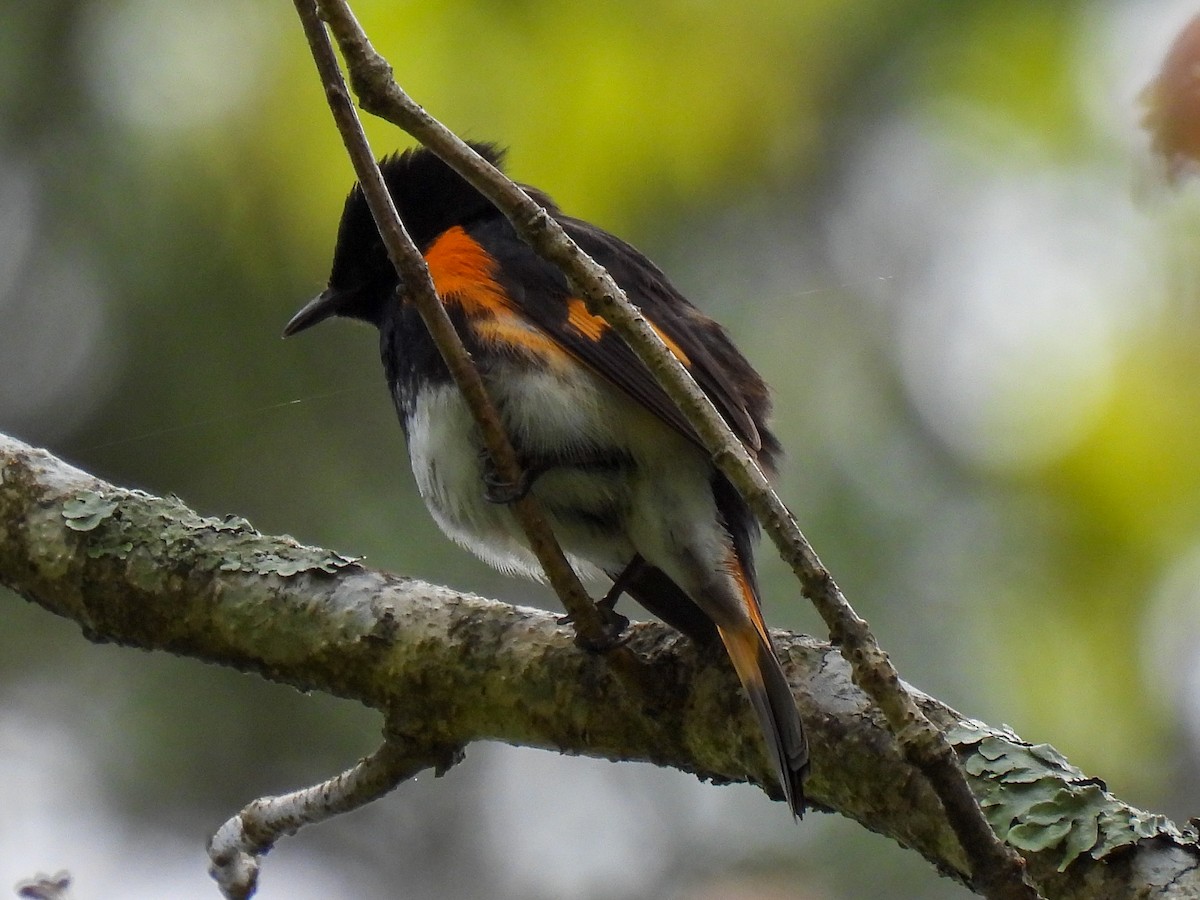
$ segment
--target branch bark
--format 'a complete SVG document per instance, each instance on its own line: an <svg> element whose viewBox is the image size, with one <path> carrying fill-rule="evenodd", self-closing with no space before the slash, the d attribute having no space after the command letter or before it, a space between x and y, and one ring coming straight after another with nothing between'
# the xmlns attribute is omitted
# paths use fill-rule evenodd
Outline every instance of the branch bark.
<svg viewBox="0 0 1200 900"><path fill-rule="evenodd" d="M435 747L454 748L485 739L618 760L639 760L674 767L716 782L771 783L771 771L734 676L720 658L707 658L671 630L651 623L632 626L629 647L647 673L648 694L629 690L601 657L578 650L569 629L547 614L364 568L348 556L257 533L243 518L204 518L177 501L112 486L19 441L0 435L0 583L48 610L76 621L87 637L222 664L295 686L357 700L386 714L389 742L418 756ZM954 741L973 789L1001 836L1025 854L1033 883L1050 898L1200 897L1200 852L1194 831L1125 805L1049 748L972 720L910 688L919 708ZM810 638L778 633L777 645L811 732L816 764L809 791L816 807L841 812L919 852L943 873L970 884L967 861L928 781L901 756L878 709L853 683L848 666L835 649Z"/></svg>

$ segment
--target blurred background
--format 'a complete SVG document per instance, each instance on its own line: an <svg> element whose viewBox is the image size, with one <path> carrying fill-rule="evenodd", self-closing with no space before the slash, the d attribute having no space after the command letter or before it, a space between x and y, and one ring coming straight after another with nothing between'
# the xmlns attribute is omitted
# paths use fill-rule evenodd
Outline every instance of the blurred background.
<svg viewBox="0 0 1200 900"><path fill-rule="evenodd" d="M511 173L644 249L696 303L722 321L776 389L777 429L788 451L779 487L808 535L909 681L969 714L1051 743L1127 801L1183 820L1200 808L1200 215L1200 186L1169 188L1140 128L1139 93L1198 4L1171 0L915 2L911 0L551 3L356 2L356 12L410 94L464 136L509 144ZM342 322L282 343L287 317L323 286L342 200L353 180L290 4L263 0L47 0L0 10L0 428L118 483L178 495L206 515L243 514L258 527L368 558L369 564L505 599L557 608L550 592L498 576L440 537L420 506L380 370L374 331ZM444 779L423 778L364 810L285 841L267 860L261 898L955 898L967 895L915 856L839 817L813 814L794 827L785 809L749 787L710 787L680 773L480 744ZM0 895L37 871L71 870L79 897L211 898L204 840L248 799L323 779L374 747L381 720L365 709L187 660L86 643L75 626L0 592ZM822 627L768 547L761 560L769 622L822 635ZM377 122L369 130L379 155L411 142Z"/></svg>

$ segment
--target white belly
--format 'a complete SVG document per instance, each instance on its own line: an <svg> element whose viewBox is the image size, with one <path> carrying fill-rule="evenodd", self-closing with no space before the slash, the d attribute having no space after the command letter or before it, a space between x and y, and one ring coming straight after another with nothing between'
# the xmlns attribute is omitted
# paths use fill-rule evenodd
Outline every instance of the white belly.
<svg viewBox="0 0 1200 900"><path fill-rule="evenodd" d="M566 447L584 456L597 447L624 452L636 463L620 470L556 467L536 477L531 492L544 506L557 537L582 576L620 572L638 551L650 559L678 540L693 541L687 521L712 523L714 519L706 456L682 436L606 382L585 371L514 369L487 381L514 443L522 454L535 459ZM409 453L419 492L442 532L500 570L541 578L541 571L508 507L485 500L485 457L473 420L456 386L450 384L424 389L411 405L408 426Z"/></svg>

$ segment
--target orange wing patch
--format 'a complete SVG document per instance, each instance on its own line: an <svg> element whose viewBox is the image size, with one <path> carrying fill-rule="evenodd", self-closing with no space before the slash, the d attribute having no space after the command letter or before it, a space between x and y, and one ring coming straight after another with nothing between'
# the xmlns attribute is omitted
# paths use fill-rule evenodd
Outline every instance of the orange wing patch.
<svg viewBox="0 0 1200 900"><path fill-rule="evenodd" d="M601 317L593 314L587 308L584 300L573 297L568 300L568 309L567 324L584 337L593 342L599 341L602 336L610 327L609 323ZM649 325L677 359L685 366L690 366L690 360L678 344L656 325L648 320Z"/></svg>
<svg viewBox="0 0 1200 900"><path fill-rule="evenodd" d="M497 264L494 258L460 226L455 226L442 234L426 251L425 258L436 292L445 304L459 306L467 315L473 329L479 337L489 342L521 350L552 364L566 364L568 355L546 332L522 316L513 300L493 276Z"/></svg>
<svg viewBox="0 0 1200 900"><path fill-rule="evenodd" d="M547 362L558 365L566 364L571 357L548 333L522 315L516 304L494 277L497 264L494 258L459 225L444 231L426 251L425 258L436 292L445 304L459 306L467 315L476 334L485 340L530 353ZM567 303L567 325L589 341L597 342L610 327L604 319L589 312L581 298L570 298ZM689 358L674 340L651 321L650 326L682 364L690 366Z"/></svg>
<svg viewBox="0 0 1200 900"><path fill-rule="evenodd" d="M483 338L494 343L526 351L549 363L556 365L566 365L569 358L567 353L548 335L535 325L524 320L514 313L504 313L493 319L480 319L474 323L474 330Z"/></svg>
<svg viewBox="0 0 1200 900"><path fill-rule="evenodd" d="M568 312L567 323L587 339L594 342L599 341L604 332L610 327L606 320L589 312L584 301L579 298L572 297L568 301Z"/></svg>
<svg viewBox="0 0 1200 900"><path fill-rule="evenodd" d="M679 345L657 326L653 322L649 322L650 326L671 352L685 367L691 367L691 362L689 358Z"/></svg>

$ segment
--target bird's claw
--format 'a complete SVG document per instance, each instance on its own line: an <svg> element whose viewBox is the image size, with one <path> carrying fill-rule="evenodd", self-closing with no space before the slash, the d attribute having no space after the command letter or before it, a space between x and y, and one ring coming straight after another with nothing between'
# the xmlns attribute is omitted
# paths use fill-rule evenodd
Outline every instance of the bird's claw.
<svg viewBox="0 0 1200 900"><path fill-rule="evenodd" d="M513 482L502 478L490 469L484 475L484 498L487 502L500 505L510 505L519 501L526 497L531 489L534 478L528 470L522 472L517 481Z"/></svg>
<svg viewBox="0 0 1200 900"><path fill-rule="evenodd" d="M601 601L595 605L602 621L602 636L597 640L586 637L582 634L577 634L575 644L588 652L602 654L626 643L630 636L627 632L629 619ZM573 624L574 618L568 614L559 617L556 621L560 624Z"/></svg>

